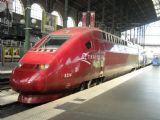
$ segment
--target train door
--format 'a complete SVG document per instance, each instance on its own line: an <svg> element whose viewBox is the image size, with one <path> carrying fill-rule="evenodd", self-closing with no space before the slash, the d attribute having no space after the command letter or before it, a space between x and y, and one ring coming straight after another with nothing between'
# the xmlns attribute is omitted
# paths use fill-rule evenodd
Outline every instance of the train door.
<svg viewBox="0 0 160 120"><path fill-rule="evenodd" d="M94 32L92 36L93 37L88 37L88 40L85 40L82 45L84 49L83 48L84 53L82 55L81 66L80 64L81 68L83 68L82 72L81 72L83 76L86 76L85 79L90 80L94 78L97 78L103 75L104 69L104 56L103 47L103 43L100 43L101 40L98 38L101 38L101 33L97 32Z"/></svg>
<svg viewBox="0 0 160 120"><path fill-rule="evenodd" d="M102 33L102 37L100 38L102 38L99 46L100 54L100 75L101 77L104 76L105 64L105 52L106 46L106 42L107 38L106 40L106 34L104 33Z"/></svg>
<svg viewBox="0 0 160 120"><path fill-rule="evenodd" d="M94 54L93 64L94 74L97 76L95 77L99 77L103 76L104 71L105 59L104 47L105 43L104 45L103 41L97 40L95 40L94 44L94 48L96 52Z"/></svg>
<svg viewBox="0 0 160 120"><path fill-rule="evenodd" d="M104 74L105 64L105 42L103 40L100 45L100 76L101 78Z"/></svg>
<svg viewBox="0 0 160 120"><path fill-rule="evenodd" d="M92 63L93 59L92 61L93 57L94 51L94 46L93 41L94 40L90 39L88 40L87 40L82 44L84 49L83 48L83 52L81 57L82 61L81 59L81 64L80 65L82 69L80 70L82 70L81 74L86 77L85 78L85 79L90 80L92 77L93 79L93 73L92 75L93 71L93 64L92 66L93 62Z"/></svg>

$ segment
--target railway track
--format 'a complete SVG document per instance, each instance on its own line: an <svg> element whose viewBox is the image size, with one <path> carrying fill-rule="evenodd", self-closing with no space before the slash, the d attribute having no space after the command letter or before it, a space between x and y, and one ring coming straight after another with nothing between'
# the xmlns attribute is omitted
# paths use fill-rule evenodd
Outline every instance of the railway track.
<svg viewBox="0 0 160 120"><path fill-rule="evenodd" d="M8 104L4 106L0 106L0 118L4 118L18 113L21 112L23 112L24 111L32 108L37 106L39 105L30 105L17 102L13 102L15 103Z"/></svg>
<svg viewBox="0 0 160 120"><path fill-rule="evenodd" d="M8 85L0 85L0 92L4 90L6 90L10 89L10 86Z"/></svg>
<svg viewBox="0 0 160 120"><path fill-rule="evenodd" d="M0 79L0 84L3 84L1 85L5 84L9 84L9 79Z"/></svg>
<svg viewBox="0 0 160 120"><path fill-rule="evenodd" d="M3 105L5 106L0 106L0 119L3 118L16 114L20 112L22 112L32 108L36 107L40 105L43 105L41 104L35 104L37 105L33 104L35 105L31 104L27 104L21 103L17 101L14 102L9 104ZM121 74L114 76L110 77L112 78L108 78L103 82L106 82L113 79L114 78L128 73L129 72ZM1 94L1 89L5 89L5 87L1 88L0 86L0 92ZM2 90L2 92L5 91L10 91L8 90ZM78 91L74 91L74 92L70 94L73 94ZM5 94L6 96L8 95L6 94ZM2 96L0 96L0 97L4 97ZM8 93L11 94L13 93Z"/></svg>
<svg viewBox="0 0 160 120"><path fill-rule="evenodd" d="M38 106L36 105L30 105L19 103L17 100L18 94L14 91L10 89L9 85L3 84L1 84L0 91L0 119L2 118L9 117L7 116L13 115L18 113L32 108ZM5 85L7 86L4 86Z"/></svg>
<svg viewBox="0 0 160 120"><path fill-rule="evenodd" d="M0 79L0 91L5 90L11 89L10 88L9 83L9 79Z"/></svg>

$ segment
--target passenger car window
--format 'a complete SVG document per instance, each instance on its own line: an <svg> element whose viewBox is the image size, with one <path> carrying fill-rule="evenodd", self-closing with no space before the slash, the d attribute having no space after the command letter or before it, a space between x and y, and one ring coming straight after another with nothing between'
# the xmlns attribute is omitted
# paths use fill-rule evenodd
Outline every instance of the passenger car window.
<svg viewBox="0 0 160 120"><path fill-rule="evenodd" d="M107 36L107 41L109 41L109 35L107 33L106 38Z"/></svg>
<svg viewBox="0 0 160 120"><path fill-rule="evenodd" d="M101 33L103 34L103 40L106 40L106 34L105 33Z"/></svg>
<svg viewBox="0 0 160 120"><path fill-rule="evenodd" d="M92 46L90 41L88 41L85 45L87 49L90 49Z"/></svg>
<svg viewBox="0 0 160 120"><path fill-rule="evenodd" d="M127 41L125 41L125 45L127 46Z"/></svg>

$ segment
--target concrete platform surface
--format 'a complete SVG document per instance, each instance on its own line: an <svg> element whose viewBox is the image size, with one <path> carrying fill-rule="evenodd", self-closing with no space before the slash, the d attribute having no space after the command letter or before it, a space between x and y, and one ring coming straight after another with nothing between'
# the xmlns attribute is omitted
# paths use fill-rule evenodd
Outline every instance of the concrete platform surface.
<svg viewBox="0 0 160 120"><path fill-rule="evenodd" d="M43 105L37 107L8 117L4 118L4 120L160 120L160 81L160 67L155 67L150 66L139 70L120 77L92 88L86 90L66 97L60 99Z"/></svg>

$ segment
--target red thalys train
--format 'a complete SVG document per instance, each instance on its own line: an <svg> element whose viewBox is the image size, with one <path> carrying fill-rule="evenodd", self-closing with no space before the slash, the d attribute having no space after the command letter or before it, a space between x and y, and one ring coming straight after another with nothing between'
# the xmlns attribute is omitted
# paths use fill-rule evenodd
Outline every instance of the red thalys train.
<svg viewBox="0 0 160 120"><path fill-rule="evenodd" d="M38 103L47 102L58 98L65 95L67 93L66 91L78 88L82 89L87 88L94 84L101 82L102 78L127 71L138 67L144 65L143 58L139 53L140 49L137 45L133 45L131 42L123 40L118 37L95 28L85 28L87 27L78 28L67 28L59 30L50 34L43 38L32 48L25 54L19 62L19 66L13 70L10 80L10 84L13 89L20 93L18 100L24 103Z"/></svg>

